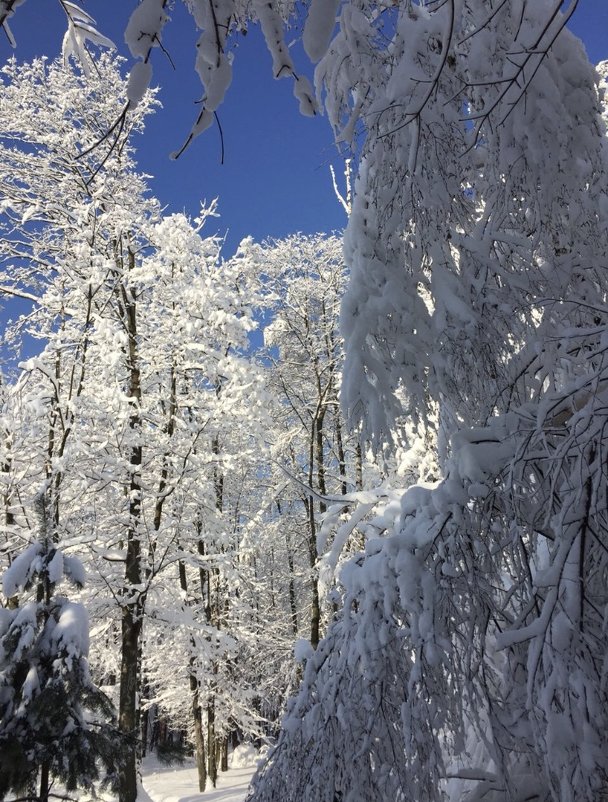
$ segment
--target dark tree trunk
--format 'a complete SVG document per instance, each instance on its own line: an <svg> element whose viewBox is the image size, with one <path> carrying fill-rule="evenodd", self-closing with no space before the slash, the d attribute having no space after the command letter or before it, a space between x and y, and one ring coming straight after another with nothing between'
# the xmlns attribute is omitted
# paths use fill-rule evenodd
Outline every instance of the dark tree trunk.
<svg viewBox="0 0 608 802"><path fill-rule="evenodd" d="M215 708L214 699L212 698L207 707L207 742L208 746L207 750L208 758L208 775L215 789L217 780L217 761L216 746L215 723Z"/></svg>
<svg viewBox="0 0 608 802"><path fill-rule="evenodd" d="M310 640L313 650L317 648L320 638L320 602L318 589L317 562L318 555L317 551L316 528L314 505L312 497L305 497L304 502L307 512L309 527L308 540L309 562L310 566L311 600L310 627Z"/></svg>
<svg viewBox="0 0 608 802"><path fill-rule="evenodd" d="M290 607L292 630L294 637L297 637L298 629L298 623L297 606L294 577L294 561L293 552L287 528L286 527L285 540L289 573L289 580L288 591ZM282 514L281 503L277 499L277 511L280 517Z"/></svg>
<svg viewBox="0 0 608 802"><path fill-rule="evenodd" d="M317 416L315 424L315 455L317 466L317 477L318 491L322 496L326 496L327 492L325 480L324 438L324 425L325 413L322 408ZM319 510L322 515L328 509L324 500L320 500L319 505Z"/></svg>
<svg viewBox="0 0 608 802"><path fill-rule="evenodd" d="M128 392L131 403L129 426L132 438L130 449L129 518L127 529L124 599L122 609L121 632L121 655L119 713L119 727L124 739L123 753L124 761L119 777L119 802L135 802L137 794L138 730L139 724L138 696L140 676L140 644L145 597L141 590L142 578L142 559L140 539L140 527L142 495L141 469L143 460L141 406L142 397L137 338L136 300L133 291L121 284L119 298L121 317L128 333L128 357L129 383ZM129 271L135 267L135 255L128 250ZM122 265L122 253L118 258Z"/></svg>
<svg viewBox="0 0 608 802"><path fill-rule="evenodd" d="M340 418L340 413L338 412L336 416L336 438L338 458L338 465L341 482L341 491L343 495L347 494L348 490L346 462L342 433L342 428Z"/></svg>
<svg viewBox="0 0 608 802"><path fill-rule="evenodd" d="M139 667L139 644L141 625L137 609L130 605L124 605L122 620L122 641L119 709L119 727L124 739L123 750L124 761L120 771L119 786L119 802L135 802L137 794L138 722L137 698Z"/></svg>
<svg viewBox="0 0 608 802"><path fill-rule="evenodd" d="M192 693L192 707L194 726L195 740L196 760L198 776L199 791L204 792L206 787L207 775L205 748L205 743L203 730L202 709L200 705L199 690L199 684L197 679L192 673L190 676L190 686Z"/></svg>
<svg viewBox="0 0 608 802"><path fill-rule="evenodd" d="M195 739L195 756L197 767L199 791L204 792L206 787L207 775L202 709L200 703L200 684L198 679L192 668L194 661L194 654L190 659L191 672L189 675L189 684L192 697L192 710ZM186 599L188 598L188 583L185 564L181 560L179 563L179 574L180 588L183 592ZM194 650L195 645L193 639L190 644Z"/></svg>
<svg viewBox="0 0 608 802"><path fill-rule="evenodd" d="M39 802L48 802L49 798L49 764L46 760L41 766L40 779L40 783Z"/></svg>
<svg viewBox="0 0 608 802"><path fill-rule="evenodd" d="M289 584L288 593L289 591L289 598L291 618L292 630L293 636L297 638L298 630L298 624L297 605L294 578L294 562L293 553L288 549Z"/></svg>

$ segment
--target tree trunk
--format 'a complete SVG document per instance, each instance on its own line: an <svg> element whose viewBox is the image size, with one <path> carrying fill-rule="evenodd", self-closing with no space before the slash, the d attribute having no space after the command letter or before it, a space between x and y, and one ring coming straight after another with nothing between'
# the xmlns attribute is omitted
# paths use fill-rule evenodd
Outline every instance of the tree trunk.
<svg viewBox="0 0 608 802"><path fill-rule="evenodd" d="M217 780L217 762L216 747L215 724L215 706L213 696L207 707L207 742L208 746L207 750L208 758L208 775L215 789Z"/></svg>
<svg viewBox="0 0 608 802"><path fill-rule="evenodd" d="M131 406L129 425L132 441L130 445L129 518L127 529L124 599L122 604L120 689L119 706L119 727L124 739L123 753L124 761L119 777L119 802L135 802L137 794L138 729L139 723L138 696L140 673L140 643L145 596L141 589L142 577L142 560L140 538L140 527L142 496L142 485L141 470L143 460L141 406L142 397L137 338L136 300L133 291L121 284L119 301L122 319L128 334L128 359L129 381L128 394ZM128 250L129 271L135 267L135 255Z"/></svg>
<svg viewBox="0 0 608 802"><path fill-rule="evenodd" d="M140 754L142 758L145 758L148 750L149 734L149 708L146 708L141 715L141 743Z"/></svg>
<svg viewBox="0 0 608 802"><path fill-rule="evenodd" d="M189 677L190 690L192 695L192 710L195 740L195 757L197 766L199 791L204 792L206 787L207 775L205 748L205 742L203 730L202 715L202 709L200 703L200 683L195 673L191 670ZM188 584L185 565L181 560L179 563L179 574L180 588L183 592L187 601L188 598ZM190 667L194 662L194 654L190 659ZM192 638L191 645L194 650L195 643Z"/></svg>
<svg viewBox="0 0 608 802"><path fill-rule="evenodd" d="M139 644L141 625L138 608L133 605L123 606L122 625L121 662L119 708L119 728L124 738L123 749L124 762L119 775L119 802L135 802L137 794L138 720L137 694L139 669Z"/></svg>
<svg viewBox="0 0 608 802"><path fill-rule="evenodd" d="M324 441L324 428L325 410L321 409L318 414L315 423L315 455L317 466L317 475L318 491L322 496L326 496L327 492L325 480ZM324 500L320 500L319 505L319 510L322 515L326 511L327 506Z"/></svg>
<svg viewBox="0 0 608 802"><path fill-rule="evenodd" d="M292 630L293 636L297 638L298 628L298 623L297 606L294 577L294 559L288 530L286 527L285 534L285 540L289 573L289 579L288 592L290 607ZM279 516L283 515L280 502L277 499L276 503Z"/></svg>
<svg viewBox="0 0 608 802"><path fill-rule="evenodd" d="M293 636L297 638L298 630L298 621L297 606L294 577L294 561L293 554L288 548L288 556L287 556L289 572L289 584L288 588L290 608L292 631Z"/></svg>
<svg viewBox="0 0 608 802"><path fill-rule="evenodd" d="M311 494L305 502L308 517L309 529L309 548L311 592L311 633L310 640L313 650L317 648L320 638L320 630L321 610L318 583L318 574L317 527L315 517L314 498ZM315 461L316 465L317 488L322 495L326 495L323 437L324 410L320 407L314 420L309 445L309 456L308 479L310 490L314 490ZM326 503L320 500L319 511L322 515L326 510Z"/></svg>
<svg viewBox="0 0 608 802"><path fill-rule="evenodd" d="M310 632L310 641L313 649L317 648L320 638L320 603L318 587L317 566L318 552L317 554L316 526L314 510L314 505L312 497L306 497L304 502L308 517L309 526L308 543L310 571L311 595Z"/></svg>
<svg viewBox="0 0 608 802"><path fill-rule="evenodd" d="M8 541L9 534L16 521L15 516L11 509L13 499L11 494L8 492L3 495L4 509L5 535ZM12 469L12 458L10 455L12 447L12 438L8 431L5 431L6 444L9 455L2 467L2 472L7 478L5 486L10 488L10 482L8 479ZM8 598L7 603L8 609L17 609L19 602L18 594ZM12 563L12 556L9 551L9 559Z"/></svg>
<svg viewBox="0 0 608 802"><path fill-rule="evenodd" d="M359 491L363 490L363 468L362 451L361 444L357 442L356 449L355 479L356 490Z"/></svg>
<svg viewBox="0 0 608 802"><path fill-rule="evenodd" d="M48 760L42 763L40 775L40 783L39 802L48 802L49 798L49 765Z"/></svg>
<svg viewBox="0 0 608 802"><path fill-rule="evenodd" d="M192 693L192 709L194 726L196 759L199 788L199 792L204 792L206 787L207 774L204 733L203 733L202 710L200 705L199 688L199 682L195 676L191 673L190 678L190 686Z"/></svg>
<svg viewBox="0 0 608 802"><path fill-rule="evenodd" d="M341 480L341 491L343 495L347 495L348 489L346 463L346 459L342 434L342 429L340 417L340 413L339 410L336 414L336 421L335 425L336 433L336 440L337 446L339 475Z"/></svg>
<svg viewBox="0 0 608 802"><path fill-rule="evenodd" d="M208 775L214 787L216 787L218 771L218 745L216 733L216 714L215 697L217 685L215 679L210 683L209 698L207 709L207 739ZM218 568L214 568L210 571L206 571L207 587L207 599L206 612L207 622L219 630L221 626L220 581ZM224 480L223 473L219 466L219 458L213 473L216 509L220 514L223 510L223 500ZM218 458L221 452L219 438L216 434L212 442L212 451ZM212 659L212 675L217 675L218 670L217 661ZM215 581L215 595L212 581L212 575ZM221 386L215 390L219 394Z"/></svg>
<svg viewBox="0 0 608 802"><path fill-rule="evenodd" d="M320 640L320 619L321 615L320 606L320 599L318 589L318 583L316 577L313 577L312 582L311 624L311 635L310 642L313 649L316 649Z"/></svg>

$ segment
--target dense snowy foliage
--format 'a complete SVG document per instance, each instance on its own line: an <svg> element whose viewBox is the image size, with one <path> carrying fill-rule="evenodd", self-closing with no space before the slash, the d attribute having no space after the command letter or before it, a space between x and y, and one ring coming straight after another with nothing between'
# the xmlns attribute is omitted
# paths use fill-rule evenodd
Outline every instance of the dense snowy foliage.
<svg viewBox="0 0 608 802"><path fill-rule="evenodd" d="M134 794L137 753L157 744L170 752L172 738L181 731L196 747L201 788L225 766L229 737L260 736L273 729L299 674L292 647L297 637L311 638L311 592L316 595L315 645L332 609L320 610L316 544L324 495L355 487L354 446L341 429L338 396L342 350L336 327L344 272L339 238L305 238L259 247L247 240L227 263L219 259L219 240L201 235L206 218L217 213L213 204L194 223L181 214L164 218L133 166L131 138L154 101L147 95L120 136L119 147L105 149L102 165L88 147L121 105L125 85L112 58L101 57L93 78L59 62L9 63L5 69L5 102L0 109L2 140L1 288L4 295L32 305L5 330L5 348L20 353L24 337L35 351L2 386L4 553L11 559L32 528L35 493L45 483L54 534L85 562L90 578L83 597L92 619L92 659L97 678L115 694L128 764L121 773L121 798ZM255 311L272 319L266 356L246 354ZM4 592L20 604L20 572L30 552L9 567ZM309 342L304 362L298 353L297 336ZM305 469L311 442L315 457ZM327 384L309 401L319 381ZM317 300L326 308L317 321Z"/></svg>
<svg viewBox="0 0 608 802"><path fill-rule="evenodd" d="M181 727L196 747L200 787L225 763L230 736L273 731L288 692L303 681L287 707L277 744L254 782L251 802L359 802L363 800L596 802L608 793L606 609L608 580L606 436L607 143L601 94L606 88L606 63L596 75L565 23L576 6L542 0L451 0L435 3L310 0L297 18L306 52L317 63L314 94L285 45L285 25L298 11L291 1L186 3L200 32L196 66L206 91L192 136L208 127L231 81L231 37L259 20L279 77L291 77L303 111L325 108L338 140L355 151L358 169L344 249L349 278L338 332L337 311L346 276L338 239L296 237L260 246L246 240L232 260L221 262L218 242L201 234L203 219L164 218L133 166L130 138L150 109L151 54L169 20L166 0L142 0L125 33L136 64L127 83L107 56L89 76L59 64L6 65L1 111L1 291L34 304L9 330L7 345L34 335L42 347L2 389L2 471L6 553L12 558L31 537L33 496L44 481L54 535L81 556L91 576L89 602L103 680L119 686L119 723L127 744L120 802L135 800L136 735L147 745L155 725ZM9 626L33 627L31 608L19 597L39 555L35 544L13 562L5 578ZM87 62L84 41L99 41L94 26L65 3L72 28L65 49ZM266 323L264 350L256 361L246 348L257 319ZM19 5L0 2L0 23ZM61 561L54 554L47 571L59 578ZM28 672L22 686L27 694L37 679Z"/></svg>
<svg viewBox="0 0 608 802"><path fill-rule="evenodd" d="M404 56L366 74L379 83L366 90L365 107L378 110L377 128L365 143L345 249L353 275L343 311L347 351L345 400L378 438L404 410L422 420L436 404L439 412L438 444L445 478L434 488L414 488L405 493L387 538L369 541L365 555L342 569L343 611L307 667L303 685L284 722L282 736L250 799L490 799L597 800L607 791L605 628L607 561L605 437L606 144L593 72L579 43L564 30L547 54L542 42L552 35L539 6L525 6L520 17L502 3L491 17L450 17L452 4L442 4L436 12L408 7L397 21L392 46ZM412 81L411 39L420 32L419 72L427 79ZM522 37L521 64L510 56L516 37ZM493 49L491 79L486 58L490 42Z"/></svg>
<svg viewBox="0 0 608 802"><path fill-rule="evenodd" d="M120 106L125 83L110 58L99 60L93 79L59 63L6 66L5 101L1 108L3 209L1 254L3 292L33 301L33 309L8 329L6 342L17 347L22 333L41 340L40 353L20 363L18 379L5 387L3 426L4 504L8 553L30 527L33 496L42 480L48 485L49 511L57 538L69 541L89 567L91 581L89 606L95 629L94 652L103 681L111 685L119 675L119 721L130 760L122 776L122 793L135 797L135 761L141 722L140 698L149 706L163 701L163 712L183 724L185 711L213 710L217 722L210 731L214 767L216 742L237 726L244 732L259 731L246 677L242 695L224 693L242 648L229 631L252 612L238 597L238 545L245 481L254 474L264 416L261 371L242 354L253 327L250 286L237 261L219 268L219 240L201 236L200 229L213 208L203 210L194 224L181 215L163 219L132 164L128 128L121 132L120 146L108 149L103 164L88 171L88 147ZM181 661L167 684L168 654ZM153 101L148 96L137 110L143 115Z"/></svg>

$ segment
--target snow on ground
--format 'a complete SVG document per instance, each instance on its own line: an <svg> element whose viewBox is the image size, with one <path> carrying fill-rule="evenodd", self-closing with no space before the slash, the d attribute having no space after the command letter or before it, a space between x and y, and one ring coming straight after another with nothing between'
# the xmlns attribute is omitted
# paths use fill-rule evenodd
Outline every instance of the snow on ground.
<svg viewBox="0 0 608 802"><path fill-rule="evenodd" d="M208 785L208 790L204 793L198 792L198 780L196 766L190 761L181 766L164 766L153 757L144 760L142 768L142 777L143 785L138 794L137 802L244 802L251 778L257 766L258 753L251 748L251 753L235 754L228 772L219 774L216 789Z"/></svg>
<svg viewBox="0 0 608 802"><path fill-rule="evenodd" d="M220 772L215 790L209 782L206 793L198 793L198 779L196 767L193 760L186 761L183 766L168 766L159 762L155 755L149 756L143 760L141 771L142 777L137 796L137 802L244 802L251 779L261 758L260 752L249 744L243 744L236 749L229 759L229 771L224 773ZM93 802L92 798L81 791L74 794L67 794L62 786L52 786L53 795L61 797L65 793L65 799L76 799L80 802ZM117 802L116 798L108 792L101 792L95 799L105 802ZM15 797L11 795L5 797L5 802L14 802Z"/></svg>
<svg viewBox="0 0 608 802"><path fill-rule="evenodd" d="M252 776L256 766L230 769L227 773L220 773L216 789L211 787L204 793L197 792L198 784L196 767L192 764L180 768L162 767L155 766L152 772L148 773L148 766L144 764L143 779L143 786L138 795L137 802L243 802Z"/></svg>

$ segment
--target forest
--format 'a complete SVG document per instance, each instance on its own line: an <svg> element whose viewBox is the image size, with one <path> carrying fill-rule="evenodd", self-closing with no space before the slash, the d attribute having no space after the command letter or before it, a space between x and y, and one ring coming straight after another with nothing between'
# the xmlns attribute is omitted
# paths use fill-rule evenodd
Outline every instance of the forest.
<svg viewBox="0 0 608 802"><path fill-rule="evenodd" d="M568 26L578 0L184 0L197 36L195 66L203 91L184 149L214 124L239 62L233 42L257 25L272 57L274 77L288 79L302 114L325 114L345 160L345 189L335 191L349 218L344 231L243 240L231 255L213 229L222 199L201 204L199 214L169 213L138 165L137 150L152 116L163 114L152 71L176 0L139 0L123 33L131 57L120 56L83 5L57 0L68 22L61 58L19 59L19 45L0 67L0 777L0 801L91 800L150 802L140 778L146 759L195 767L196 783L182 800L208 800L240 748L254 752L258 767L239 800L262 802L608 802L608 96L608 61L594 67ZM0 25L10 43L23 0L0 0ZM312 81L297 68L291 51L297 38L312 66Z"/></svg>

